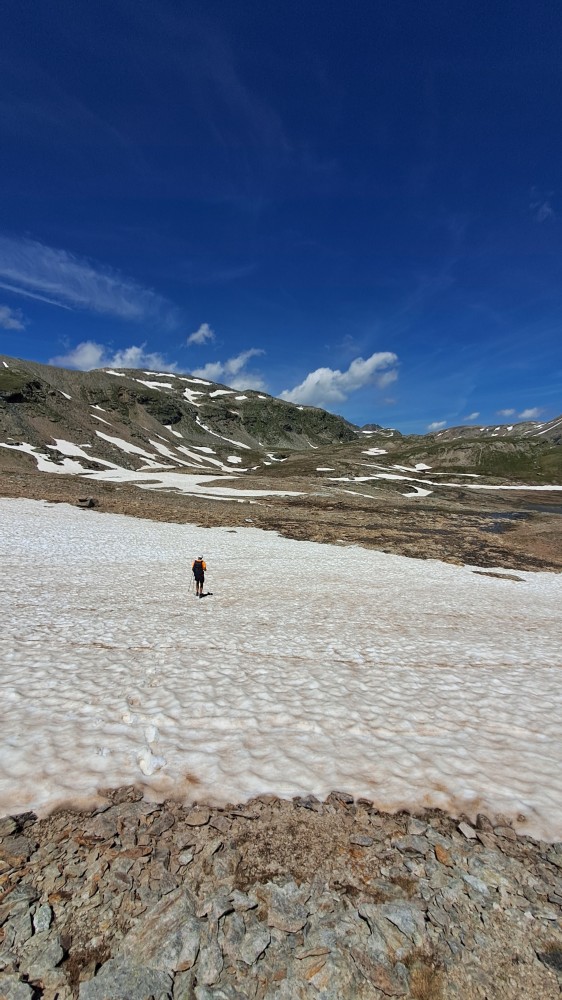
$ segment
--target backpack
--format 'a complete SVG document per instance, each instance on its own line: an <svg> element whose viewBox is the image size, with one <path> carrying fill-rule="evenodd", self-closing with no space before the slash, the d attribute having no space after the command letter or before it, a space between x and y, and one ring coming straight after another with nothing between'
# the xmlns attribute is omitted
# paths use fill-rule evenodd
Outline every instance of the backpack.
<svg viewBox="0 0 562 1000"><path fill-rule="evenodd" d="M201 560L194 560L192 570L195 577L203 576L203 564Z"/></svg>

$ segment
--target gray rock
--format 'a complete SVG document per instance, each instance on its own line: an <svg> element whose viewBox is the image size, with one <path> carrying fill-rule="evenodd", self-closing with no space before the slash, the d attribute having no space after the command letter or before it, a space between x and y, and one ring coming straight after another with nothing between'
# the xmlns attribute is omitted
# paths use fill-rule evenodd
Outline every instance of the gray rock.
<svg viewBox="0 0 562 1000"><path fill-rule="evenodd" d="M211 896L206 898L201 905L197 908L196 915L199 917L207 916L211 922L217 922L225 914L233 911L234 906L230 899L230 892L229 888L223 888Z"/></svg>
<svg viewBox="0 0 562 1000"><path fill-rule="evenodd" d="M512 841L517 841L517 835L513 828L507 825L498 825L493 828L493 831L496 836L502 838ZM561 867L562 865L562 858L561 860Z"/></svg>
<svg viewBox="0 0 562 1000"><path fill-rule="evenodd" d="M328 800L333 800L341 802L345 804L351 804L354 802L354 798L351 794L344 791L333 790L329 793Z"/></svg>
<svg viewBox="0 0 562 1000"><path fill-rule="evenodd" d="M235 912L226 916L219 932L219 943L224 953L233 961L237 961L240 952L240 948L246 934L246 926L242 917L239 913Z"/></svg>
<svg viewBox="0 0 562 1000"><path fill-rule="evenodd" d="M41 979L44 973L56 967L62 960L64 954L58 935L52 935L47 932L42 932L29 939L21 949L20 960L21 971L28 975L30 979Z"/></svg>
<svg viewBox="0 0 562 1000"><path fill-rule="evenodd" d="M303 893L294 882L281 887L269 882L266 887L266 895L268 907L268 924L282 931L294 933L302 929L308 919L309 911L303 902Z"/></svg>
<svg viewBox="0 0 562 1000"><path fill-rule="evenodd" d="M246 918L246 932L239 949L239 957L246 965L253 965L263 953L271 942L271 934L267 926L266 926L258 920L250 910Z"/></svg>
<svg viewBox="0 0 562 1000"><path fill-rule="evenodd" d="M482 894L486 896L490 895L488 887L485 882L473 875L467 874L462 874L463 881L473 889Z"/></svg>
<svg viewBox="0 0 562 1000"><path fill-rule="evenodd" d="M245 911L251 909L256 908L258 904L258 900L255 896L247 894L235 889L230 893L230 900L233 906L236 911Z"/></svg>
<svg viewBox="0 0 562 1000"><path fill-rule="evenodd" d="M355 845L366 847L373 846L374 840L371 836L360 834L352 834L349 839L349 843Z"/></svg>
<svg viewBox="0 0 562 1000"><path fill-rule="evenodd" d="M19 975L0 974L0 1000L31 1000L33 993L32 988L27 984L21 981Z"/></svg>
<svg viewBox="0 0 562 1000"><path fill-rule="evenodd" d="M7 816L0 819L0 838L4 838L12 835L17 829L17 823L11 816Z"/></svg>
<svg viewBox="0 0 562 1000"><path fill-rule="evenodd" d="M392 846L403 852L417 853L423 855L428 851L429 845L426 838L418 835L406 835L406 836L393 839Z"/></svg>
<svg viewBox="0 0 562 1000"><path fill-rule="evenodd" d="M210 813L208 809L202 808L203 809L195 808L184 816L184 822L188 825L194 827L203 826L209 823L210 817Z"/></svg>
<svg viewBox="0 0 562 1000"><path fill-rule="evenodd" d="M36 842L31 840L24 836L19 836L5 836L2 841L1 853L3 858L7 860L11 864L29 859L36 846Z"/></svg>
<svg viewBox="0 0 562 1000"><path fill-rule="evenodd" d="M194 990L189 996L189 1000L193 997L197 1000L247 1000L248 994L240 992L231 985L213 987L201 986L197 985Z"/></svg>
<svg viewBox="0 0 562 1000"><path fill-rule="evenodd" d="M3 942L5 947L19 949L27 941L31 938L33 933L31 915L27 903L21 903L12 910L9 920L4 924L4 937Z"/></svg>
<svg viewBox="0 0 562 1000"><path fill-rule="evenodd" d="M384 907L391 904L367 904L359 904L358 911L360 915L367 923L371 933L365 946L370 955L378 960L388 958L388 954L392 953L398 957L404 957L411 948L410 942L407 935L403 934L396 924L385 916Z"/></svg>
<svg viewBox="0 0 562 1000"><path fill-rule="evenodd" d="M414 817L411 817L408 822L407 829L407 833L410 835L424 835L426 832L428 827L427 823L419 820Z"/></svg>
<svg viewBox="0 0 562 1000"><path fill-rule="evenodd" d="M95 978L80 984L79 993L80 1000L150 1000L157 998L170 996L172 991L172 976L164 971L144 967L122 957L108 960L101 968Z"/></svg>
<svg viewBox="0 0 562 1000"><path fill-rule="evenodd" d="M217 938L217 927L208 924L204 926L202 933L199 956L196 969L198 982L205 986L212 986L219 980L224 964L223 956Z"/></svg>
<svg viewBox="0 0 562 1000"><path fill-rule="evenodd" d="M476 832L472 826L465 822L461 822L458 826L458 829L463 835L466 839L473 840L477 839L477 835Z"/></svg>
<svg viewBox="0 0 562 1000"><path fill-rule="evenodd" d="M350 949L351 956L360 973L373 986L387 996L405 996L408 992L398 975L395 974L389 962L380 961L373 958L357 947Z"/></svg>
<svg viewBox="0 0 562 1000"><path fill-rule="evenodd" d="M179 888L172 892L145 913L122 940L118 953L134 964L162 971L179 971L189 969L194 962L199 948L201 924L195 917L195 901L187 889Z"/></svg>
<svg viewBox="0 0 562 1000"><path fill-rule="evenodd" d="M180 930L181 944L180 951L175 964L176 970L180 972L186 971L191 969L195 963L199 950L200 944L201 926L199 921L192 916L185 918Z"/></svg>
<svg viewBox="0 0 562 1000"><path fill-rule="evenodd" d="M303 808L322 814L324 812L322 804L315 795L310 794L304 797L298 796L293 799L293 801L297 807Z"/></svg>
<svg viewBox="0 0 562 1000"><path fill-rule="evenodd" d="M10 951L8 947L5 947L0 950L0 971L7 973L15 972L19 965L15 952Z"/></svg>
<svg viewBox="0 0 562 1000"><path fill-rule="evenodd" d="M173 989L173 1000L193 1000L194 994L194 983L197 981L193 970L177 973L174 978Z"/></svg>
<svg viewBox="0 0 562 1000"><path fill-rule="evenodd" d="M491 821L485 814L479 813L476 818L476 828L482 832L489 833L493 831L493 825Z"/></svg>
<svg viewBox="0 0 562 1000"><path fill-rule="evenodd" d="M49 904L44 903L38 908L33 918L33 924L35 932L38 933L48 930L51 924L53 916L53 913Z"/></svg>
<svg viewBox="0 0 562 1000"><path fill-rule="evenodd" d="M382 905L380 908L382 915L393 924L407 937L411 939L417 947L421 944L425 929L425 922L423 914L418 907L413 904L402 902L391 902Z"/></svg>

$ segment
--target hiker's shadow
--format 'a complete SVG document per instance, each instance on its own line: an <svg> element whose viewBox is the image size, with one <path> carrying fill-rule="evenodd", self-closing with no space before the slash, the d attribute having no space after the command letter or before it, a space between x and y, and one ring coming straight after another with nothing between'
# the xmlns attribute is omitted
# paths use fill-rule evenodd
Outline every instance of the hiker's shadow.
<svg viewBox="0 0 562 1000"><path fill-rule="evenodd" d="M201 598L204 598L209 596L213 596L213 594L212 592L208 592L200 595Z"/></svg>

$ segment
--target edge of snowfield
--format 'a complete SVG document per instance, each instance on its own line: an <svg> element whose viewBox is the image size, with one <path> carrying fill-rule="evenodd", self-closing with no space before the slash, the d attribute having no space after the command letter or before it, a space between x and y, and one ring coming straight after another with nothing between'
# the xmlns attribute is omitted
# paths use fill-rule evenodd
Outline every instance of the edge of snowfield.
<svg viewBox="0 0 562 1000"><path fill-rule="evenodd" d="M547 839L560 839L562 827L562 689L560 616L562 576L551 573L493 571L501 576L484 575L474 567L419 560L365 549L291 540L256 528L208 528L149 521L38 501L0 499L3 608L3 750L0 773L0 815L32 809L42 815L61 805L96 805L98 789L136 783L148 798L225 804L270 791L284 797L343 789L386 810L440 808L454 814L507 814L521 832ZM209 597L197 601L189 590L191 558L201 553L207 560Z"/></svg>

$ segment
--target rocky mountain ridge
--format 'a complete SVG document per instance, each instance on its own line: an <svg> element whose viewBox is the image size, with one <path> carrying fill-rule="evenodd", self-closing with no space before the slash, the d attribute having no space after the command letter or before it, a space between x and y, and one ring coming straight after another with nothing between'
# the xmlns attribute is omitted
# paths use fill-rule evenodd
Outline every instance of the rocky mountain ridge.
<svg viewBox="0 0 562 1000"><path fill-rule="evenodd" d="M296 476L317 479L320 471L364 481L370 463L384 480L376 489L394 490L397 470L422 475L426 468L462 474L490 476L501 482L562 483L562 449L559 443L562 416L545 425L525 424L492 429L453 428L429 435L403 435L397 430L370 423L360 428L322 409L290 403L255 390L239 390L190 375L131 369L103 369L81 372L0 356L0 468L12 472L33 470L77 474L113 469L153 472L164 470L189 473L228 473L234 477L288 479Z"/></svg>

